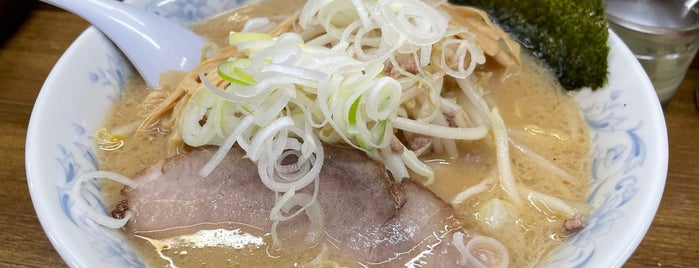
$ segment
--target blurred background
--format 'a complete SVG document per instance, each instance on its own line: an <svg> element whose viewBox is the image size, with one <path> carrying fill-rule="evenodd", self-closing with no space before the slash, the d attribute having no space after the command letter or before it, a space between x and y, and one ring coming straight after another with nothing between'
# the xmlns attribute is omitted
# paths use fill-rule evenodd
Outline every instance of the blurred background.
<svg viewBox="0 0 699 268"><path fill-rule="evenodd" d="M29 14L36 2L35 0L0 0L0 17L2 21L0 24L0 42L4 43L17 29L20 25L26 18Z"/></svg>

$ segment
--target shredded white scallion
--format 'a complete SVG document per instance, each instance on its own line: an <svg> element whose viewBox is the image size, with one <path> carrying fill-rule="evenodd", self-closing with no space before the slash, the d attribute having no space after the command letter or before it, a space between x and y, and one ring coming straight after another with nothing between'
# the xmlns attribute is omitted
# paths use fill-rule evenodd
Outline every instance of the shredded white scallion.
<svg viewBox="0 0 699 268"><path fill-rule="evenodd" d="M489 131L486 124L451 127L441 113L443 73L429 73L425 70L444 70L448 75L462 79L470 76L476 65L484 62L483 52L472 38L462 39L467 29L449 26L449 16L420 0L310 0L298 14L300 28L316 33L313 40L304 41L304 35L290 32L273 37L263 33L247 32L231 32L230 43L248 55L233 59L218 69L223 78L232 82L225 88L217 88L202 74L200 78L208 90L196 94L187 104L182 117L182 134L186 143L193 146L208 144L229 147L237 142L258 166L260 174L266 186L277 192L286 192L292 185L297 189L307 186L318 173L323 159L321 141L342 141L390 165L389 169L397 181L406 178L408 169L426 179L424 183L429 185L434 179L434 171L408 149L395 156L388 147L396 130L435 137L434 145L439 145L452 156L456 156L455 140L472 140L484 138ZM282 146L288 140L302 140L306 150L298 160L311 167L302 170L306 175L295 174L293 180L282 172L277 163L284 150L300 149ZM425 90L428 102L415 118L397 113L402 106L421 95L420 90ZM209 174L228 149L223 148L202 170L201 174ZM403 76L400 80L384 75L387 63ZM265 18L249 21L246 31L269 23ZM406 90L413 96L407 100L404 94ZM455 119L465 125L466 118ZM314 155L308 156L308 148ZM406 64L400 59L409 59Z"/></svg>

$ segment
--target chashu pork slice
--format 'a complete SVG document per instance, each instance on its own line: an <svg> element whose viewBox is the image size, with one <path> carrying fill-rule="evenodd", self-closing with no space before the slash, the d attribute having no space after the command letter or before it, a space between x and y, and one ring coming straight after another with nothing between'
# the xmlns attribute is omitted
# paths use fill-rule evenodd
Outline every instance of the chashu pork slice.
<svg viewBox="0 0 699 268"><path fill-rule="evenodd" d="M348 254L343 257L355 259L361 263L378 264L391 260L402 262L419 262L439 259L439 263L448 266L455 265L458 253L450 246L451 234L460 227L452 208L428 190L408 179L398 184L389 176L384 166L367 157L363 152L345 147L326 145L324 164L320 174L318 200L323 212L326 239ZM244 151L233 148L217 168L207 177L198 176L198 172L215 152L215 148L199 148L187 153L164 160L140 172L135 179L140 184L137 189L123 189L124 198L123 205L113 214L123 214L126 208L134 213L126 227L131 232L152 232L207 223L237 222L269 230L273 224L269 218L274 202L274 193L265 187L260 180L257 167L248 159L244 158Z"/></svg>

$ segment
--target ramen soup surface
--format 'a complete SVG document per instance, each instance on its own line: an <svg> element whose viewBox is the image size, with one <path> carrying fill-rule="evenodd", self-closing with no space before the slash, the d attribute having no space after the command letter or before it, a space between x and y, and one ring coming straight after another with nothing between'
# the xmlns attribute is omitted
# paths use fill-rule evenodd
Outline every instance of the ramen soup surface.
<svg viewBox="0 0 699 268"><path fill-rule="evenodd" d="M522 146L555 164L576 179L562 179L525 156L520 150L510 149L514 174L520 182L537 191L556 196L574 204L585 202L591 170L589 161L590 139L587 126L573 97L563 91L548 70L531 58L524 55L521 71L506 77L495 76L487 81L488 95L497 106L508 127L510 138ZM358 266L351 260L335 260L331 249L316 247L301 253L278 255L273 252L269 232L241 224L225 222L213 224L196 234L179 235L179 239L159 237L155 238L137 234L129 239L148 265L155 267L173 265L178 267L273 266L287 267L309 262L322 252L325 258L343 265ZM494 200L507 200L502 191L494 186L454 207L464 229L495 238L504 244L511 256L510 267L531 267L542 261L550 251L566 240L558 235L564 220L542 206L535 204L523 207L513 220L504 222L502 226L494 227L483 216L483 207ZM436 179L428 188L447 203L459 192L484 180L497 163L491 137L477 141L458 142L459 156L455 158L434 154L422 155L422 159L428 162L435 171ZM156 131L126 137L123 146L117 150L100 150L99 155L101 169L117 172L129 176L167 157L167 136ZM214 18L195 27L196 31L221 45L225 44L229 30L240 30L244 22L250 18L266 16L274 20L280 20L291 14L292 8L302 6L303 1L270 1L260 4L250 5ZM130 82L121 102L114 107L104 124L108 130L138 122L142 115L142 101L150 90L139 78ZM116 204L122 197L119 193L122 186L105 182L104 193L107 204Z"/></svg>

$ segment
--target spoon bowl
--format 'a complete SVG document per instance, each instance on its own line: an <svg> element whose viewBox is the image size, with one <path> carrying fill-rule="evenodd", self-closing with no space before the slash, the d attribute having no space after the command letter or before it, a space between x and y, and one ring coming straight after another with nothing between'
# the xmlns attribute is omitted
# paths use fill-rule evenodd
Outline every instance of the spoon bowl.
<svg viewBox="0 0 699 268"><path fill-rule="evenodd" d="M207 41L193 32L164 18L146 11L115 0L85 0L81 1L67 0L42 0L42 1L69 11L88 21L113 41L121 50L148 84L152 86L157 86L159 82L159 77L162 72L170 70L189 70L196 66L201 61L201 50Z"/></svg>

